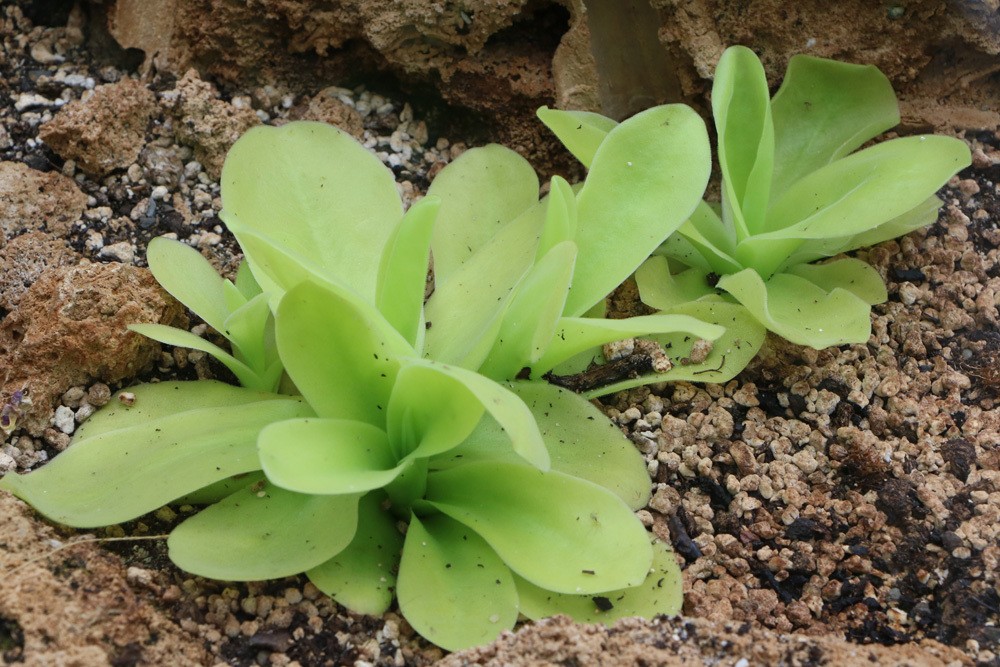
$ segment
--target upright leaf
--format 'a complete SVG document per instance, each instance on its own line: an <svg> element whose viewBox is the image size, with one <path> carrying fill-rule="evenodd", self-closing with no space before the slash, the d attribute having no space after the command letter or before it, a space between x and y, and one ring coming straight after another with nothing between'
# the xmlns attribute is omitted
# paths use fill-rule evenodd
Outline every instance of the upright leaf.
<svg viewBox="0 0 1000 667"><path fill-rule="evenodd" d="M439 173L428 190L428 195L440 197L441 205L432 237L435 276L438 286L450 279L457 269L472 256L502 228L537 202L539 187L537 176L529 163L515 152L498 144L468 150Z"/></svg>
<svg viewBox="0 0 1000 667"><path fill-rule="evenodd" d="M223 289L223 280L205 257L192 247L175 240L160 237L151 240L147 249L147 262L152 273L163 288L220 333L224 333L224 322L229 313Z"/></svg>
<svg viewBox="0 0 1000 667"><path fill-rule="evenodd" d="M315 122L299 121L276 127L261 126L250 130L233 145L228 154L222 172L223 219L272 238L278 243L311 260L331 279L347 284L369 300L374 299L377 275L382 249L402 214L402 205L392 172L348 134L330 125Z"/></svg>
<svg viewBox="0 0 1000 667"><path fill-rule="evenodd" d="M867 141L898 124L899 116L897 101L890 82L876 67L857 65L803 55L791 57L782 85L771 100L775 134L775 157L772 187L774 193L780 194L801 177L854 151Z"/></svg>
<svg viewBox="0 0 1000 667"><path fill-rule="evenodd" d="M598 148L608 133L618 125L616 121L596 113L581 111L551 109L543 105L536 113L538 117L559 139L563 144L585 167L589 169Z"/></svg>
<svg viewBox="0 0 1000 667"><path fill-rule="evenodd" d="M386 245L381 259L376 292L376 305L378 309L411 346L416 346L422 332L418 330L424 326L422 317L426 279L430 254L430 241L436 214L440 203L439 199L426 197L409 208Z"/></svg>
<svg viewBox="0 0 1000 667"><path fill-rule="evenodd" d="M310 282L303 282L287 293L280 303L276 318L277 345L287 372L301 393L321 417L350 419L383 426L389 398L401 358L415 353L405 341L370 305L355 300L350 293L338 293Z"/></svg>
<svg viewBox="0 0 1000 667"><path fill-rule="evenodd" d="M693 110L683 105L666 105L643 111L611 130L597 151L585 184L577 197L578 225L576 240L578 248L577 268L564 312L568 317L581 315L600 301L629 276L647 256L689 217L701 200L711 167L710 147L703 122Z"/></svg>

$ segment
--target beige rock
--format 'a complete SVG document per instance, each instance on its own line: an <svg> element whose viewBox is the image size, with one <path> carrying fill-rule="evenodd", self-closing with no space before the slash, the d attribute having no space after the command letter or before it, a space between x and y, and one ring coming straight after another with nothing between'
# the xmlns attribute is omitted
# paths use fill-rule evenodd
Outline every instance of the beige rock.
<svg viewBox="0 0 1000 667"><path fill-rule="evenodd" d="M363 136L364 130L361 115L354 109L341 101L333 94L324 89L311 98L305 106L291 116L296 120L310 120L328 123L337 126L360 140Z"/></svg>
<svg viewBox="0 0 1000 667"><path fill-rule="evenodd" d="M17 421L33 435L40 435L47 426L57 400L70 386L87 384L92 381L116 382L136 374L158 357L160 345L126 329L129 324L148 322L183 325L184 308L160 288L148 270L121 264L84 264L79 266L49 269L21 297L18 307L0 322L0 363L5 370L6 379L0 396L7 398L16 390L29 387L33 404L28 412Z"/></svg>
<svg viewBox="0 0 1000 667"><path fill-rule="evenodd" d="M39 137L65 159L72 159L87 173L99 177L118 169L125 169L136 160L145 141L147 125L157 112L155 95L140 82L126 78L115 83L97 87L91 97L68 104L50 121L40 127Z"/></svg>
<svg viewBox="0 0 1000 667"><path fill-rule="evenodd" d="M55 234L66 234L74 222L78 220L86 207L87 197L72 180L56 172L41 172L19 162L0 162L0 226L4 237L0 242L24 231L47 230Z"/></svg>
<svg viewBox="0 0 1000 667"><path fill-rule="evenodd" d="M178 81L172 110L176 117L175 129L178 140L192 147L195 157L213 179L218 180L226 154L234 142L250 128L261 123L252 109L238 108L220 99L218 92L213 85L200 79L196 70L190 70Z"/></svg>
<svg viewBox="0 0 1000 667"><path fill-rule="evenodd" d="M15 309L26 291L47 269L78 264L80 256L71 249L63 239L41 232L31 232L13 238L0 252L0 307L10 311Z"/></svg>

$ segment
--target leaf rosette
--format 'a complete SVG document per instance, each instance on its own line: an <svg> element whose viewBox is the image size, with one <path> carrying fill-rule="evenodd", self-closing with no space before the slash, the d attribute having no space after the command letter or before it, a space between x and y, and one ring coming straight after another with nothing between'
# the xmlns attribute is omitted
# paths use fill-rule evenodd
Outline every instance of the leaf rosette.
<svg viewBox="0 0 1000 667"><path fill-rule="evenodd" d="M350 610L375 614L397 601L406 618L423 636L450 650L486 642L524 617L569 613L584 621L679 611L680 574L670 548L654 542L632 512L646 504L651 490L643 459L615 425L582 397L540 380L544 374L589 363L607 341L649 335L677 337L679 349L694 339L716 340L724 329L685 312L609 321L597 315L604 298L666 238L661 211L670 210L675 227L693 212L708 176L708 143L702 121L685 107L659 107L616 127L597 150L588 181L576 189L556 178L547 197L539 202L537 177L521 157L498 146L470 150L440 173L428 196L404 211L390 171L345 133L315 122L251 130L233 146L223 170L223 218L246 255L234 283L219 278L200 254L175 241L157 240L150 245L150 265L160 282L231 343L231 352L187 332L163 327L135 327L141 334L210 353L234 373L243 388L207 381L151 384L132 388L135 405L103 409L81 428L69 450L41 469L0 483L58 522L87 527L125 521L172 502L205 506L173 529L168 541L170 557L186 571L224 580L259 580L303 573ZM679 166L664 173L654 159L658 151L671 151ZM425 304L425 284L433 248L435 291Z"/></svg>
<svg viewBox="0 0 1000 667"><path fill-rule="evenodd" d="M697 311L701 319L728 327L730 337L740 340L741 354L723 360L716 371L699 379L724 382L741 370L762 344L761 326L795 343L816 348L867 341L871 331L870 308L888 297L878 271L860 259L834 256L906 234L935 221L941 202L933 193L971 161L969 148L959 139L927 135L893 139L859 150L864 144L899 123L898 105L889 81L875 68L800 55L792 58L780 88L771 99L761 62L751 50L738 46L725 50L717 68L711 96L723 193L719 204L701 203L635 274L643 302L664 313ZM586 166L616 124L598 115L542 109L538 115Z"/></svg>

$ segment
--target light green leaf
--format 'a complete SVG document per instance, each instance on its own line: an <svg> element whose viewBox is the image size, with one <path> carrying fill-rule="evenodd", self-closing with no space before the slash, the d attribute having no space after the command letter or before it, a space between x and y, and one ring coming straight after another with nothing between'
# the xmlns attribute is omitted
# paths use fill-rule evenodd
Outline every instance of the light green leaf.
<svg viewBox="0 0 1000 667"><path fill-rule="evenodd" d="M426 304L425 311L428 326L425 343L424 356L446 363L473 369L480 367L491 349L499 331L503 315L514 288L532 266L539 235L545 221L546 205L537 202L517 219L504 227L475 254L464 261L443 284L436 279L435 291Z"/></svg>
<svg viewBox="0 0 1000 667"><path fill-rule="evenodd" d="M549 469L549 456L533 416L521 400L507 387L472 371L427 360L408 359L406 363L408 367L407 373L417 373L416 369L421 366L459 382L498 423L509 439L515 452L534 467L543 470ZM436 409L439 413L442 405L429 401L423 410L432 417ZM447 450L437 446L428 447L419 456L427 456ZM434 426L448 434L446 425ZM461 421L457 423L470 424L464 419L456 416ZM410 385L407 393L416 386ZM465 433L472 432L471 426ZM457 431L449 434L458 435ZM477 422L471 422L472 427Z"/></svg>
<svg viewBox="0 0 1000 667"><path fill-rule="evenodd" d="M260 391L274 388L262 386L262 378L252 369L221 348L206 340L188 331L155 323L141 323L127 326L130 330L164 344L198 350L208 353L230 369L244 387Z"/></svg>
<svg viewBox="0 0 1000 667"><path fill-rule="evenodd" d="M467 527L440 514L419 519L413 515L408 529L399 570L397 595L401 611L412 627L425 638L447 650L455 651L491 642L503 631L513 627L518 615L518 598L511 572L486 542Z"/></svg>
<svg viewBox="0 0 1000 667"><path fill-rule="evenodd" d="M922 204L955 173L971 163L969 147L963 141L950 137L925 135L896 139L881 143L836 161L801 178L774 203L768 214L767 233L759 238L802 239L838 237L865 232Z"/></svg>
<svg viewBox="0 0 1000 667"><path fill-rule="evenodd" d="M554 176L550 183L550 192L546 199L546 217L536 251L535 258L536 263L548 254L550 250L560 243L573 240L575 236L577 225L576 196L571 187L565 180L558 176Z"/></svg>
<svg viewBox="0 0 1000 667"><path fill-rule="evenodd" d="M619 124L614 120L593 112L552 109L544 106L536 111L538 117L559 139L563 144L588 170L593 161L596 151L608 133Z"/></svg>
<svg viewBox="0 0 1000 667"><path fill-rule="evenodd" d="M819 349L842 344L867 342L871 332L870 305L851 292L843 289L835 289L829 293L806 279L786 273L777 274L765 283L754 270L748 269L739 273L726 276L719 281L719 287L727 291L771 331L794 343Z"/></svg>
<svg viewBox="0 0 1000 667"><path fill-rule="evenodd" d="M160 237L151 240L147 249L147 260L150 269L156 279L167 291L200 317L209 325L221 333L223 329L223 323L229 312L223 290L223 280L207 259L196 250L185 244L175 240Z"/></svg>
<svg viewBox="0 0 1000 667"><path fill-rule="evenodd" d="M786 273L804 278L827 292L840 288L851 292L870 305L884 302L888 297L885 285L879 273L867 263L853 258L843 258L819 264L801 264L790 267Z"/></svg>
<svg viewBox="0 0 1000 667"><path fill-rule="evenodd" d="M396 585L396 576L403 544L403 535L397 530L395 518L381 507L383 495L370 492L361 499L358 510L358 527L353 540L347 547L329 560L307 571L307 576L320 591L333 597L337 602L355 613L379 616L388 609L393 599Z"/></svg>
<svg viewBox="0 0 1000 667"><path fill-rule="evenodd" d="M781 86L771 101L775 133L775 159L772 189L778 195L801 177L854 151L867 141L899 123L899 113L895 95L887 78L874 66L864 66L801 55L791 57Z"/></svg>
<svg viewBox="0 0 1000 667"><path fill-rule="evenodd" d="M692 268L672 275L667 259L659 255L653 255L636 271L635 278L642 302L654 309L668 310L681 304L696 300L706 295L715 293L715 288L709 284L707 278L708 272L700 268Z"/></svg>
<svg viewBox="0 0 1000 667"><path fill-rule="evenodd" d="M276 360L277 356L272 317L267 295L261 293L247 301L229 315L225 321L223 334L232 342L234 353L259 374L263 374L265 369Z"/></svg>
<svg viewBox="0 0 1000 667"><path fill-rule="evenodd" d="M102 526L129 520L158 508L182 496L229 477L259 469L256 447L256 436L263 427L275 421L311 415L311 410L301 399L262 394L207 381L139 385L129 390L135 397L134 407L128 409L117 402L95 414L79 431L72 446L47 465L27 475L7 474L0 482L0 487L14 493L54 521L78 527Z"/></svg>
<svg viewBox="0 0 1000 667"><path fill-rule="evenodd" d="M385 432L381 429L364 422L336 419L294 419L271 424L262 430L258 438L258 452L262 469L272 483L290 491L306 494L345 494L358 493L384 487L394 480L399 472Z"/></svg>
<svg viewBox="0 0 1000 667"><path fill-rule="evenodd" d="M422 318L424 297L430 254L430 240L440 200L434 197L425 197L410 208L402 219L385 246L380 266L376 291L376 307L410 345L415 347L422 334L423 323Z"/></svg>
<svg viewBox="0 0 1000 667"><path fill-rule="evenodd" d="M374 299L377 273L382 249L402 214L402 205L392 172L348 134L330 125L315 122L299 121L276 127L261 126L250 130L235 143L227 155L221 176L223 209L219 216L228 224L238 222L239 226L264 235L315 263L326 277L347 285L369 300ZM244 247L250 263L256 262L253 252ZM244 245L240 233L236 232L237 239Z"/></svg>
<svg viewBox="0 0 1000 667"><path fill-rule="evenodd" d="M457 446L470 434L483 415L484 409L482 401L463 381L441 365L421 360L407 360L397 375L396 382L389 399L386 426L394 453L398 460L429 457Z"/></svg>
<svg viewBox="0 0 1000 667"><path fill-rule="evenodd" d="M564 313L569 316L579 316L603 299L638 267L660 243L690 217L701 199L711 168L710 148L703 121L693 110L683 105L666 105L643 111L610 131L596 153L585 184L577 197L578 227L576 241L578 248L577 268Z"/></svg>
<svg viewBox="0 0 1000 667"><path fill-rule="evenodd" d="M234 285L245 300L250 300L262 293L261 288L255 279L247 261L241 261L236 276Z"/></svg>
<svg viewBox="0 0 1000 667"><path fill-rule="evenodd" d="M477 463L429 473L425 498L430 505L479 533L513 571L535 584L553 591L584 594L636 585L644 580L652 558L652 550L644 528L621 499L601 486L557 472L542 472L523 465Z"/></svg>
<svg viewBox="0 0 1000 667"><path fill-rule="evenodd" d="M724 52L717 66L712 91L712 106L718 137L718 151L723 183L724 220L732 219L737 239L741 240L760 231L763 227L768 203L774 156L774 131L771 115L770 97L764 69L755 53L744 46L732 46Z"/></svg>
<svg viewBox="0 0 1000 667"><path fill-rule="evenodd" d="M543 358L532 366L532 376L538 377L578 354L606 343L636 337L646 337L665 333L681 331L692 336L713 340L723 334L723 328L683 315L669 314L658 314L620 319L575 318L561 318L552 342Z"/></svg>
<svg viewBox="0 0 1000 667"><path fill-rule="evenodd" d="M583 394L588 398L593 398L654 382L681 381L724 383L736 376L754 358L764 342L767 330L744 306L712 296L673 307L670 312L679 315L685 315L726 328L723 335L712 342L712 348L702 363L689 363L692 348L698 339L686 333L675 333L652 336L668 353L673 365L672 369L664 373L653 373L617 382Z"/></svg>
<svg viewBox="0 0 1000 667"><path fill-rule="evenodd" d="M498 145L470 149L444 168L435 178L428 191L428 195L440 197L441 203L432 237L435 277L438 285L450 280L455 272L507 224L521 215L538 201L539 185L537 176L529 163L514 151Z"/></svg>
<svg viewBox="0 0 1000 667"><path fill-rule="evenodd" d="M782 267L788 267L860 248L873 246L887 240L903 236L915 230L933 223L937 220L940 208L944 203L936 196L932 196L913 209L868 231L852 236L829 239L814 239L806 242L783 263Z"/></svg>
<svg viewBox="0 0 1000 667"><path fill-rule="evenodd" d="M643 457L615 424L583 397L545 382L522 382L511 383L511 390L522 399L534 415L551 457L553 470L597 484L611 491L635 510L641 509L648 502L651 484Z"/></svg>
<svg viewBox="0 0 1000 667"><path fill-rule="evenodd" d="M339 293L306 281L289 291L281 301L276 315L276 333L278 348L288 374L319 416L363 421L381 427L385 422L386 409L401 357L413 355L414 351L370 304L360 303L349 293Z"/></svg>
<svg viewBox="0 0 1000 667"><path fill-rule="evenodd" d="M533 620L565 613L579 623L611 623L618 619L637 616L649 619L661 614L671 616L680 613L683 600L682 576L673 551L664 543L654 542L654 561L650 572L642 585L602 593L598 596L558 594L538 587L515 575L521 613ZM602 604L605 610L598 606L598 601Z"/></svg>
<svg viewBox="0 0 1000 667"><path fill-rule="evenodd" d="M171 504L180 506L187 505L209 505L220 501L238 490L267 480L262 471L254 471L247 473L243 473L220 480L191 493L186 494L174 500Z"/></svg>
<svg viewBox="0 0 1000 667"><path fill-rule="evenodd" d="M497 380L512 380L523 368L539 360L553 340L556 328L561 316L572 277L576 258L576 245L571 241L564 241L553 248L532 268L518 286L502 321L497 338L489 355L478 372Z"/></svg>
<svg viewBox="0 0 1000 667"><path fill-rule="evenodd" d="M690 219L678 228L677 234L688 240L698 251L705 260L707 267L720 274L735 272L742 268L732 256L736 248L735 239L732 235L732 230L726 228L720 218L708 204L701 202L695 210ZM705 266L701 264L695 265L685 261L690 266Z"/></svg>
<svg viewBox="0 0 1000 667"><path fill-rule="evenodd" d="M356 531L359 495L307 495L290 492L273 485L265 485L263 489L245 488L189 518L174 529L168 539L169 558L181 569L200 576L227 581L251 581L280 578L301 573L325 562L349 545Z"/></svg>

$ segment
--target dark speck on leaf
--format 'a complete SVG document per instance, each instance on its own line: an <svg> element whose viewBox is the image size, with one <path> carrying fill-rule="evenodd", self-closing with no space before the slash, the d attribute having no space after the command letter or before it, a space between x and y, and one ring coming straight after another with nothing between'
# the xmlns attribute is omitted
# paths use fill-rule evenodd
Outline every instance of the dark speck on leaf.
<svg viewBox="0 0 1000 667"><path fill-rule="evenodd" d="M602 596L593 596L592 599L594 603L600 611L606 612L611 610L614 606L610 599L606 597Z"/></svg>

